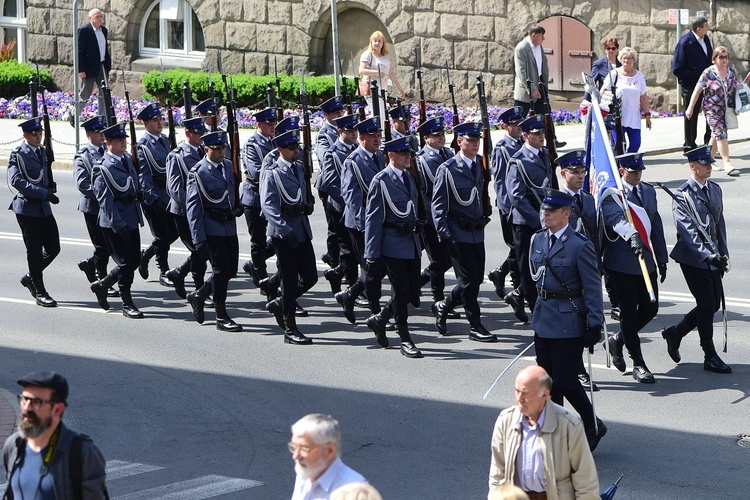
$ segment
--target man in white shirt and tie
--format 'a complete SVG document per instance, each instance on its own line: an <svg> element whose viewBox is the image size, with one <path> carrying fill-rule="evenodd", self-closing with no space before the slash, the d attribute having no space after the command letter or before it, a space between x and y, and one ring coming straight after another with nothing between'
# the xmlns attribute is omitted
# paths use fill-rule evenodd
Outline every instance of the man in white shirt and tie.
<svg viewBox="0 0 750 500"><path fill-rule="evenodd" d="M84 105L91 95L95 84L98 90L99 113L103 114L104 106L101 89L102 81L111 69L111 57L107 37L108 33L107 28L103 26L104 19L102 11L96 8L89 11L89 23L78 29L78 75L81 79L82 85L77 106L77 112L79 116ZM71 114L71 124L73 124L73 118Z"/></svg>

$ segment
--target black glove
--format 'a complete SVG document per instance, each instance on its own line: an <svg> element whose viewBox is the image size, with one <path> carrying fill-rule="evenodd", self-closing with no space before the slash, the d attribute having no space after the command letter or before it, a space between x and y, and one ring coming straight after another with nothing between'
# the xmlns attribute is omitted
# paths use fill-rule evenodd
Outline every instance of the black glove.
<svg viewBox="0 0 750 500"><path fill-rule="evenodd" d="M47 195L45 200L53 204L58 204L60 200L59 199L54 193L50 190Z"/></svg>
<svg viewBox="0 0 750 500"><path fill-rule="evenodd" d="M602 340L602 327L588 327L584 335L584 346L589 348L589 352L592 353L595 346L597 344Z"/></svg>
<svg viewBox="0 0 750 500"><path fill-rule="evenodd" d="M206 241L203 241L195 245L195 253L202 259L206 261L210 261L210 250L208 245Z"/></svg>
<svg viewBox="0 0 750 500"><path fill-rule="evenodd" d="M706 258L705 261L708 264L719 269L726 271L727 263L727 258L718 254L712 254Z"/></svg>
<svg viewBox="0 0 750 500"><path fill-rule="evenodd" d="M667 272L667 264L665 263L663 264L659 264L658 266L658 270L660 278L659 283L664 283L666 278Z"/></svg>
<svg viewBox="0 0 750 500"><path fill-rule="evenodd" d="M377 278L381 269L382 263L382 259L366 259L365 264L365 271L367 274L369 276Z"/></svg>
<svg viewBox="0 0 750 500"><path fill-rule="evenodd" d="M461 256L458 246L457 242L452 238L446 238L445 243L447 248L450 256L459 261Z"/></svg>
<svg viewBox="0 0 750 500"><path fill-rule="evenodd" d="M57 191L57 186L55 182L54 181L49 184L48 188L52 193L56 193Z"/></svg>
<svg viewBox="0 0 750 500"><path fill-rule="evenodd" d="M636 232L629 238L629 242L631 247L631 249L636 256L643 256L645 248L643 241L638 233Z"/></svg>
<svg viewBox="0 0 750 500"><path fill-rule="evenodd" d="M293 232L290 232L284 236L283 240L293 249L299 248L300 242L297 238Z"/></svg>
<svg viewBox="0 0 750 500"><path fill-rule="evenodd" d="M244 209L242 207L239 207L232 209L230 212L233 216L237 218L241 217L244 213Z"/></svg>

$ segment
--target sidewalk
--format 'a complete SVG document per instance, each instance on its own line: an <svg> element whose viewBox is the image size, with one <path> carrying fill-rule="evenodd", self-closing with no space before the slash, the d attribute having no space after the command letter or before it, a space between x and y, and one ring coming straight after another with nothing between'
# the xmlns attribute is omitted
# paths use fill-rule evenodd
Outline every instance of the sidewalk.
<svg viewBox="0 0 750 500"><path fill-rule="evenodd" d="M0 445L14 432L19 411L19 409L16 396L8 390L0 389Z"/></svg>

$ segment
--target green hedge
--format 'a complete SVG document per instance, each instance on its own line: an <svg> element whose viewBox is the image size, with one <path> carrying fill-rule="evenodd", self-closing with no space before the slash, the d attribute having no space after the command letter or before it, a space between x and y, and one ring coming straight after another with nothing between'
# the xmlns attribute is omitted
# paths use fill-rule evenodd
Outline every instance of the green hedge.
<svg viewBox="0 0 750 500"><path fill-rule="evenodd" d="M27 64L20 63L15 60L0 63L0 96L9 99L29 94L29 81L32 76L36 79L36 69ZM44 86L49 89L51 85L51 78L50 73L46 70L40 70L40 78Z"/></svg>
<svg viewBox="0 0 750 500"><path fill-rule="evenodd" d="M165 71L164 75L169 89L169 97L173 103L181 103L183 96L183 84L187 80L190 84L192 99L194 104L209 98L209 81L208 74L204 72L192 72L180 69L172 69ZM227 82L231 82L234 88L235 96L238 106L245 107L255 105L267 99L266 88L268 82L274 82L274 89L277 93L274 75L258 76L243 74L227 76ZM335 94L335 85L333 76L306 76L304 81L309 99L309 104L318 105ZM161 104L166 101L161 71L151 71L143 77L142 82L149 97L155 97ZM280 76L281 84L281 98L289 108L289 103L298 103L299 77L285 76ZM219 73L212 73L211 78L215 86L215 95L220 98L222 103L226 102L225 86ZM349 94L353 95L355 90L353 79L347 79Z"/></svg>

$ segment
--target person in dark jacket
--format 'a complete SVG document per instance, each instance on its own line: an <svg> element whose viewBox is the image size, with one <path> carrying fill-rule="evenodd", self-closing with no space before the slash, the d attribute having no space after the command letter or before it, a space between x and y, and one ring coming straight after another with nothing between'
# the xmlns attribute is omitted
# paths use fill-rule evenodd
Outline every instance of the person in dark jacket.
<svg viewBox="0 0 750 500"><path fill-rule="evenodd" d="M104 106L101 89L102 82L111 69L111 57L109 44L107 39L109 30L103 26L104 18L102 11L96 8L89 11L89 23L78 29L78 75L81 79L82 84L77 105L77 114L80 115L82 107L91 95L95 84L98 90L99 114L103 114ZM73 123L73 118L71 114L71 123Z"/></svg>

